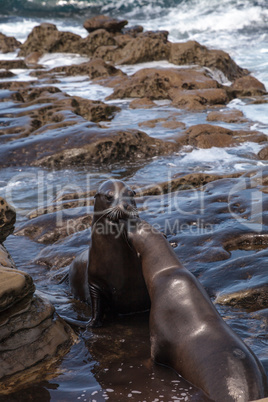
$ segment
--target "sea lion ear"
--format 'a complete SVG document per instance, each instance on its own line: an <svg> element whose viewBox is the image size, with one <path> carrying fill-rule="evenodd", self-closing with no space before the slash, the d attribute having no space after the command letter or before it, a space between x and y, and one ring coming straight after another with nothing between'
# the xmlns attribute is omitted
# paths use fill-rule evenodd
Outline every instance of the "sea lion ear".
<svg viewBox="0 0 268 402"><path fill-rule="evenodd" d="M94 196L95 199L99 194L99 192L96 192L96 194Z"/></svg>

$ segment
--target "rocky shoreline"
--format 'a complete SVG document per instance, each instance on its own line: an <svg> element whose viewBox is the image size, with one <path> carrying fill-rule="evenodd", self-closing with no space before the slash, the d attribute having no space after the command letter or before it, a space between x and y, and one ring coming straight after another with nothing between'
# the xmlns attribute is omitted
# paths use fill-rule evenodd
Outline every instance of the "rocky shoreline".
<svg viewBox="0 0 268 402"><path fill-rule="evenodd" d="M26 386L31 383L51 377L50 369L56 370L60 360L70 349L71 345L75 342L76 336L72 330L56 313L51 303L35 291L35 286L30 275L17 269L10 255L2 244L13 231L16 215L14 210L4 199L0 198L1 212L1 224L0 267L0 357L1 362L0 379L0 394L8 394Z"/></svg>
<svg viewBox="0 0 268 402"><path fill-rule="evenodd" d="M142 27L126 27L127 22L100 16L84 22L84 26L89 33L86 39L72 33L59 31L54 24L44 23L34 28L23 45L13 38L0 35L0 52L12 52L19 47L18 60L0 60L0 102L5 105L0 112L1 167L43 167L50 169L93 167L147 163L157 157L172 155L186 149L234 148L245 142L259 143L260 151L249 157L261 162L258 167L247 172L224 174L181 171L169 180L137 187L137 204L141 216L164 231L180 259L200 280L217 304L243 310L252 319L260 319L266 329L268 304L267 263L268 228L267 212L268 200L268 171L265 163L268 159L267 135L252 128L254 123L237 110L228 108L228 103L235 99L244 99L255 104L268 103L267 92L264 85L233 61L228 54L220 50L211 50L196 42L172 43L168 41L168 31L144 32ZM51 304L36 293L30 276L17 270L5 248L0 246L0 274L8 289L0 288L0 320L1 356L8 364L0 379L4 393L9 393L15 382L20 387L39 380L46 370L66 353L75 339L74 333L56 314ZM33 262L56 272L59 278L64 275L75 255L88 247L94 192L60 194L50 205L32 211L25 221L16 226L15 236L23 236L45 246L41 252L32 258ZM92 82L112 90L103 102L69 95L57 87L63 77L87 76ZM122 111L121 99L129 99L128 108L132 110L161 110L161 101L169 112L163 117L149 119L139 122L138 127L115 127ZM87 62L48 69L39 63L45 53L74 53L91 58ZM15 343L17 331L25 331L25 339L37 348L23 369L12 366L13 353L23 356L24 344L20 342L10 350L10 341ZM2 199L0 237L1 245L14 230L15 211ZM141 68L133 74L126 74L121 66L163 60L173 63L164 68ZM206 122L187 126L180 117L186 112L192 114L206 112ZM27 81L16 80L16 69L29 70L31 79ZM156 138L146 132L157 127L173 135ZM26 327L16 318L25 316ZM236 258L231 258L234 252L243 252ZM20 304L14 295L20 292ZM72 219L72 232L67 225Z"/></svg>

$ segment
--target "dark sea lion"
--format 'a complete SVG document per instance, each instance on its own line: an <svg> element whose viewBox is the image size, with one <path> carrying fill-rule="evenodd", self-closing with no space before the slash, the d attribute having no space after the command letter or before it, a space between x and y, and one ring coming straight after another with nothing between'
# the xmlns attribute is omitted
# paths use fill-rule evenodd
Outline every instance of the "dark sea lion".
<svg viewBox="0 0 268 402"><path fill-rule="evenodd" d="M195 276L182 266L172 248L162 234L144 221L136 220L135 224L128 226L128 235L134 247L141 257L143 273L151 300L150 325L151 349L151 357L156 362L173 368L184 378L201 389L213 400L217 402L244 402L254 400L268 396L267 378L263 367L255 355L224 321L217 311L206 292Z"/></svg>
<svg viewBox="0 0 268 402"><path fill-rule="evenodd" d="M91 245L88 258L85 252L79 255L71 265L69 272L69 280L72 293L81 300L91 302L92 310L92 318L88 325L94 327L102 325L103 316L108 309L117 314L127 314L147 310L150 306L150 300L143 276L140 259L129 243L124 228L118 221L122 220L126 221L138 216L136 205L134 198L135 192L123 182L119 180L108 180L100 186L95 196L94 213L92 224L92 232Z"/></svg>

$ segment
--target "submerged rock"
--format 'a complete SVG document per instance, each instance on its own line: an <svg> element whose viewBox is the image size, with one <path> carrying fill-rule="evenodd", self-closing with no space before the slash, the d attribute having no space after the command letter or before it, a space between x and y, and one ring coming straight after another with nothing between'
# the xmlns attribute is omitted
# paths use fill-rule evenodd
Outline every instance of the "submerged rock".
<svg viewBox="0 0 268 402"><path fill-rule="evenodd" d="M50 107L51 114L57 120L39 128L23 142L19 141L12 141L11 145L8 144L0 150L2 166L28 165L33 166L60 167L75 165L78 166L106 164L109 165L116 162L121 162L125 160L130 160L134 161L174 152L179 147L174 143L152 138L145 133L137 130L121 130L101 129L93 123L89 123L80 118L80 121L67 114L56 115ZM42 134L46 131L46 136L40 136L36 134Z"/></svg>
<svg viewBox="0 0 268 402"><path fill-rule="evenodd" d="M133 161L170 153L178 149L177 144L149 137L146 133L135 130L118 130L104 129L89 121L97 122L112 119L115 112L120 111L118 107L98 101L93 101L74 96L68 96L55 87L23 87L16 92L22 99L10 113L0 115L6 119L6 124L2 131L4 135L0 152L2 166L21 165L60 167L74 165L87 166L105 163L109 165L113 163L131 159ZM21 141L22 137L26 140Z"/></svg>
<svg viewBox="0 0 268 402"><path fill-rule="evenodd" d="M22 87L18 86L17 92L9 91L9 96L21 103L17 107L13 109L13 113L1 114L1 117L5 117L6 122L5 126L2 130L2 134L6 134L4 142L12 142L21 138L29 137L31 134L35 136L41 134L45 131L61 129L88 121L101 122L99 121L111 120L116 112L120 111L119 107L112 105L108 105L100 101L93 101L78 97L72 97L63 93L57 88L53 86L33 87ZM13 88L9 84L5 87Z"/></svg>
<svg viewBox="0 0 268 402"><path fill-rule="evenodd" d="M77 232L85 230L91 226L92 220L92 214L89 214L89 207L78 207L67 211L61 210L36 217L23 224L13 233L18 236L24 236L28 237L34 241L45 244L50 244L55 242Z"/></svg>
<svg viewBox="0 0 268 402"><path fill-rule="evenodd" d="M223 292L216 297L215 303L225 305L229 305L234 307L251 311L257 311L261 309L265 309L268 308L268 285L264 285L262 286L257 286L252 288L231 293L227 293Z"/></svg>
<svg viewBox="0 0 268 402"><path fill-rule="evenodd" d="M208 113L207 117L207 121L220 121L228 123L242 123L248 121L245 117L242 111L233 109L226 109L228 110L220 111L213 111Z"/></svg>

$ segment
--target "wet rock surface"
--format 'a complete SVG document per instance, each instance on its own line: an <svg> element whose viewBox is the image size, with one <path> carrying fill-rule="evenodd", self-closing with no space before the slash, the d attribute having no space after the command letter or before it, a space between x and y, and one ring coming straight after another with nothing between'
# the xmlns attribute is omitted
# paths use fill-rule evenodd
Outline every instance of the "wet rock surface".
<svg viewBox="0 0 268 402"><path fill-rule="evenodd" d="M207 121L220 121L228 123L241 123L247 121L247 120L244 116L243 112L238 110L226 110L224 111L212 111L208 113L207 117Z"/></svg>
<svg viewBox="0 0 268 402"><path fill-rule="evenodd" d="M200 148L223 147L228 147L233 146L242 142L249 141L260 143L267 143L267 136L261 132L247 131L241 130L233 131L219 126L203 124L190 127L178 140L181 144L185 145L189 145L196 146Z"/></svg>
<svg viewBox="0 0 268 402"><path fill-rule="evenodd" d="M58 360L64 356L69 350L75 339L75 335L69 326L59 318L55 312L55 309L49 301L35 293L35 287L32 277L28 274L15 268L15 264L4 246L0 245L0 357L1 363L0 376L1 394L8 394L12 391L25 387L27 384L42 378L46 378L49 372L52 368L56 369ZM6 238L8 234L5 230L5 225L0 228L2 240ZM14 210L10 210L10 214L14 214Z"/></svg>
<svg viewBox="0 0 268 402"><path fill-rule="evenodd" d="M169 61L175 64L181 65L188 64L197 64L201 66L205 66L213 69L214 68L219 70L224 73L227 78L231 81L241 76L249 74L247 70L240 67L234 62L226 52L219 50L211 50L195 41L189 41L185 43L177 43L171 44L170 54Z"/></svg>
<svg viewBox="0 0 268 402"><path fill-rule="evenodd" d="M92 79L101 78L105 78L113 76L124 76L125 74L119 69L110 64L105 63L102 59L97 59L97 58L88 62L82 63L78 65L65 66L61 67L57 67L53 69L46 73L47 76L54 73L63 73L69 76L82 75L88 75Z"/></svg>
<svg viewBox="0 0 268 402"><path fill-rule="evenodd" d="M177 92L184 90L215 89L221 86L216 81L205 75L205 73L197 69L163 69L141 69L126 80L125 80L116 87L114 93L107 99L128 98L142 98L146 97L153 100L164 99L174 100Z"/></svg>
<svg viewBox="0 0 268 402"><path fill-rule="evenodd" d="M14 209L4 198L0 197L0 243L3 243L8 236L14 231L14 227L16 220L16 213Z"/></svg>

